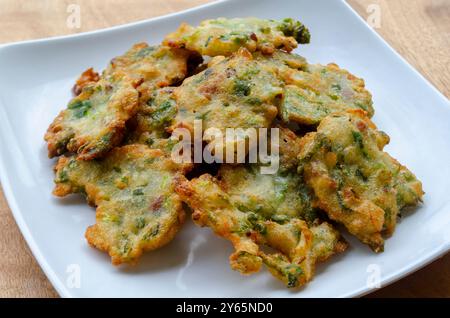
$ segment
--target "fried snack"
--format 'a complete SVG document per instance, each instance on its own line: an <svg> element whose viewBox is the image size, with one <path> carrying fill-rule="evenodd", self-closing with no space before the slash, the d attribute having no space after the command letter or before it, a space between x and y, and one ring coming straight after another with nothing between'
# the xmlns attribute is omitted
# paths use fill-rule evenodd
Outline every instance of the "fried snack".
<svg viewBox="0 0 450 318"><path fill-rule="evenodd" d="M266 54L271 54L277 49L281 49L289 52L296 48L299 42L301 44L309 43L310 39L310 34L307 28L301 23L292 19L286 19L279 21L250 18L235 18L231 19L221 18L202 21L198 27L193 27L187 24L183 23L177 31L168 35L163 42L164 45L179 48L185 48L203 55L212 56L217 56L221 55L228 56L239 50L242 46L251 52L260 51Z"/></svg>
<svg viewBox="0 0 450 318"><path fill-rule="evenodd" d="M327 213L330 218L345 225L349 232L371 247L376 252L383 252L384 244L383 235L390 236L394 231L397 218L400 209L405 206L418 204L423 197L422 185L409 170L383 151L384 146L389 142L389 136L378 130L362 110L356 110L334 114L323 119L315 132L307 134L302 140L302 150L299 156L299 171L304 177L306 182L314 191L317 200L316 204Z"/></svg>
<svg viewBox="0 0 450 318"><path fill-rule="evenodd" d="M135 45L123 55L113 59L103 74L108 75L118 71L122 71L139 83L138 90L140 95L139 100L139 107L136 115L135 122L136 126L130 137L133 142L141 142L148 139L148 135L161 137L165 133L166 124L169 123L167 116L172 117L176 114L176 110L169 95L171 94L171 89L165 90L161 88L179 83L185 78L188 72L189 62L198 58L195 54L183 49L172 48L165 46L149 46L145 43L139 43ZM161 116L166 118L159 118Z"/></svg>
<svg viewBox="0 0 450 318"><path fill-rule="evenodd" d="M361 79L340 68L335 64L329 64L326 66L309 64L302 70L296 71L290 70L284 73L284 78L287 83L280 106L280 116L284 122L288 123L292 121L300 124L311 125L317 125L325 117L330 114L351 109L361 109L367 112L371 118L374 112L372 104L372 96L365 88L364 80Z"/></svg>
<svg viewBox="0 0 450 318"><path fill-rule="evenodd" d="M166 46L150 46L145 43L139 43L135 45L123 55L113 58L103 74L103 76L111 75L119 70L126 73L130 77L141 83L140 88L142 92L147 89L150 89L150 94L155 88L168 86L174 84L183 80L187 73L187 62L192 53L182 49L171 48Z"/></svg>
<svg viewBox="0 0 450 318"><path fill-rule="evenodd" d="M196 179L182 182L176 188L181 197L194 211L192 217L195 223L200 226L208 226L218 235L231 241L236 251L230 256L230 263L232 268L244 274L250 274L258 271L263 263L267 265L272 274L284 282L289 287L302 286L313 277L315 263L326 259L333 254L344 250L346 245L340 238L340 234L327 223L317 224L310 226L300 218L301 211L297 211L298 215L291 216L280 209L267 212L272 217L246 209L239 201L235 202L236 195L230 196L226 191L231 190L209 174L205 174ZM274 203L257 194L250 197L251 204L261 204L262 210ZM278 252L274 254L267 254L260 249L261 245L272 247ZM266 180L265 185L269 187L266 191L276 193L274 188L277 184L271 180ZM243 181L248 174L243 174L240 181ZM264 185L251 184L255 187L263 187ZM222 175L231 170L221 171ZM249 188L247 193L252 192ZM254 181L259 181L256 177Z"/></svg>
<svg viewBox="0 0 450 318"><path fill-rule="evenodd" d="M222 165L216 179L207 173L190 181L186 180L175 188L182 198L193 210L192 218L197 225L209 227L218 235L231 241L236 251L230 256L231 267L244 274L250 274L258 271L264 263L273 275L284 282L289 287L301 286L312 279L316 262L323 261L335 253L343 251L347 246L335 229L326 222L320 223L312 206L310 190L303 184L293 165L299 145L298 138L287 129L283 128L280 134L281 167L278 172L272 175L260 173L259 164L234 166ZM268 254L259 248L264 245L275 249L276 253Z"/></svg>
<svg viewBox="0 0 450 318"><path fill-rule="evenodd" d="M153 147L154 139L167 139L169 134L165 131L172 123L177 113L177 106L173 95L174 87L166 87L154 90L150 95L146 103L141 103L138 114L135 119L136 120L135 127L130 136L130 142L143 143Z"/></svg>
<svg viewBox="0 0 450 318"><path fill-rule="evenodd" d="M89 203L97 207L96 214L96 224L88 228L86 232L86 238L91 245L110 254L113 264L130 263L135 263L144 251L156 249L171 241L184 221L185 215L180 198L175 192L174 188L177 181L190 167L176 165L159 150L151 149L144 145L129 145L113 149L103 160L84 161L78 160L74 157L60 157L55 169L56 173L54 194L61 197L73 193L81 193L85 194Z"/></svg>
<svg viewBox="0 0 450 318"><path fill-rule="evenodd" d="M72 89L75 96L79 95L84 87L90 84L98 82L100 78L99 74L92 69L94 68L90 68L85 71L82 74L77 80L76 83Z"/></svg>
<svg viewBox="0 0 450 318"><path fill-rule="evenodd" d="M178 112L172 124L172 129L179 127L184 127L193 131L194 120L202 120L203 130L213 127L223 130L227 128L246 128L269 127L276 116L278 110L274 105L277 97L281 96L283 83L277 78L275 65L265 64L253 58L252 54L244 48L233 56L212 64L209 68L202 72L186 79L181 86L174 89L174 96L178 108Z"/></svg>
<svg viewBox="0 0 450 318"><path fill-rule="evenodd" d="M136 113L138 105L138 93L135 87L135 81L122 72L117 72L94 82L90 83L84 86L81 93L69 102L67 108L60 113L49 127L45 136L48 146L48 154L50 158L69 152L78 153L78 158L82 160L89 160L103 156L110 150L121 142L127 120Z"/></svg>
<svg viewBox="0 0 450 318"><path fill-rule="evenodd" d="M288 80L291 75L291 73L297 70L304 70L309 66L305 58L297 54L292 53L288 53L278 50L274 52L269 56L263 54L259 52L253 53L253 57L261 63L269 65L276 68L278 75L284 82Z"/></svg>
<svg viewBox="0 0 450 318"><path fill-rule="evenodd" d="M311 199L310 191L304 184L296 171L297 165L297 156L301 149L300 140L292 131L285 127L277 126L279 130L279 143L280 163L278 171L274 174L261 174L260 169L262 164L239 165L235 166L231 165L222 165L219 170L217 178L220 180L220 186L226 191L234 205L241 211L246 212L254 212L261 215L266 219L281 220L286 220L296 217L300 217L311 224L317 217L314 209L311 204Z"/></svg>

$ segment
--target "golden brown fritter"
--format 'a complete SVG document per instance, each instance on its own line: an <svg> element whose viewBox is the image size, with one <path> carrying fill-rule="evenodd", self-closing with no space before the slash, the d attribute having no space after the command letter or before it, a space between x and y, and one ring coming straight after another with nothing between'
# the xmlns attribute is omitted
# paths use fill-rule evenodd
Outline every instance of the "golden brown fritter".
<svg viewBox="0 0 450 318"><path fill-rule="evenodd" d="M102 156L121 142L127 120L136 113L138 105L138 93L135 87L135 81L122 72L116 72L95 82L90 83L84 86L81 93L69 102L67 108L60 113L49 127L45 136L48 146L48 156L53 157L68 152L78 153L78 159L88 160Z"/></svg>
<svg viewBox="0 0 450 318"><path fill-rule="evenodd" d="M343 251L346 247L345 242L341 240L339 233L327 223L314 223L309 226L301 217L303 211L299 210L295 211L290 206L288 211L282 210L284 204L280 196L288 197L296 206L303 206L303 202L294 196L298 189L287 187L280 191L277 186L289 186L294 183L290 180L276 180L279 176L269 181L270 175L265 175L264 184L259 184L260 178L256 177L250 181L245 179L249 174L242 173L240 181L246 181L247 186L251 183L251 188L246 188L246 192L241 199L236 193L227 193L232 189L210 175L205 174L196 179L182 182L176 188L181 197L193 210L192 218L197 225L210 227L216 234L231 241L236 251L230 256L230 263L232 268L244 274L250 274L258 271L263 263L268 267L272 274L284 282L289 287L302 286L313 277L315 263L324 260L335 253ZM275 254L268 254L259 248L264 245L276 250ZM264 187L270 198L263 196L259 193L252 193L252 189L258 191ZM235 170L222 170L220 175L223 179L224 174Z"/></svg>
<svg viewBox="0 0 450 318"><path fill-rule="evenodd" d="M305 58L297 54L291 53L287 53L279 50L275 50L272 55L265 55L259 52L253 53L253 57L261 63L270 65L276 68L278 75L283 81L287 81L290 77L292 72L296 70L304 70L309 66Z"/></svg>
<svg viewBox="0 0 450 318"><path fill-rule="evenodd" d="M113 58L103 74L103 76L112 74L119 70L126 73L130 77L141 83L140 88L153 90L155 88L168 86L183 80L187 73L187 62L192 53L182 49L171 48L166 46L150 46L145 43L139 43L135 45L123 55Z"/></svg>
<svg viewBox="0 0 450 318"><path fill-rule="evenodd" d="M323 119L316 132L307 134L302 140L302 150L299 156L300 163L299 171L304 177L306 182L314 191L317 201L317 205L326 212L330 218L345 225L349 232L371 247L376 252L382 251L384 245L383 234L389 235L393 233L399 211L403 206L417 204L423 196L422 185L411 172L382 150L389 141L389 136L379 131L366 115L364 111L359 110L334 114Z"/></svg>
<svg viewBox="0 0 450 318"><path fill-rule="evenodd" d="M283 121L287 123L291 121L307 125L317 125L325 117L330 114L351 109L361 109L366 111L371 118L374 112L371 95L365 88L364 80L361 79L340 68L335 64L329 64L326 66L309 64L301 70L290 70L282 75L287 83L280 106L280 115Z"/></svg>
<svg viewBox="0 0 450 318"><path fill-rule="evenodd" d="M96 214L96 224L88 228L86 232L86 238L91 245L110 254L113 264L130 263L135 263L144 251L156 249L171 241L183 223L185 215L180 198L175 192L174 188L179 179L190 167L189 165L181 166L174 164L161 150L151 149L144 145L129 145L113 149L103 160L82 161L72 157L61 157L57 163L54 194L58 196L64 196L71 193L84 193L89 203L97 207Z"/></svg>
<svg viewBox="0 0 450 318"><path fill-rule="evenodd" d="M343 251L347 244L341 239L339 233L326 222L320 223L311 204L312 197L310 191L296 172L296 165L292 164L299 150L298 138L286 128L282 128L280 135L281 168L274 174L260 174L260 164L234 166L222 164L216 179L207 173L190 181L186 180L175 188L182 198L193 210L192 218L197 225L209 227L218 235L231 241L236 251L230 257L231 267L245 274L250 274L259 270L262 264L266 265L274 276L281 280L289 287L301 286L312 279L316 262L323 261L335 253ZM269 254L260 249L261 246L268 246L274 249L275 253Z"/></svg>
<svg viewBox="0 0 450 318"><path fill-rule="evenodd" d="M167 138L167 132L180 127L187 128L193 133L194 120L202 120L203 131L209 128L219 128L225 136L225 128L265 128L270 126L277 113L277 104L282 94L284 84L279 73L286 73L306 67L306 61L303 57L286 53L278 50L270 56L265 56L259 53L251 55L246 49L242 49L232 57L215 57L208 64L208 68L197 74L186 79L180 87L167 87L154 90L147 98L147 103L141 103L139 111L136 117L137 124L132 134L131 141L143 143L158 137ZM205 142L212 141L205 137Z"/></svg>
<svg viewBox="0 0 450 318"><path fill-rule="evenodd" d="M81 74L81 75L77 80L73 88L73 92L75 96L79 95L82 91L83 87L84 87L88 85L99 81L100 77L98 73L93 70L93 68L89 68Z"/></svg>
<svg viewBox="0 0 450 318"><path fill-rule="evenodd" d="M113 59L102 75L107 75L119 71L125 72L130 77L134 79L139 83L138 90L140 95L139 102L139 107L135 117L136 126L130 137L136 142L140 142L146 139L148 135L160 134L164 132L169 119L159 118L169 116L173 117L176 112L176 108L166 102L171 103L171 89L163 89L161 88L179 83L185 78L188 72L189 61L196 58L195 54L183 49L172 48L165 46L149 46L145 43L138 43L123 55Z"/></svg>
<svg viewBox="0 0 450 318"><path fill-rule="evenodd" d="M202 72L186 79L181 86L175 88L174 93L176 103L178 108L178 112L172 124L172 128L183 127L193 130L195 120L202 120L203 130L213 127L223 130L227 128L246 128L269 127L276 116L277 110L274 100L281 95L283 83L277 78L275 66L258 62L246 49L242 49L230 58L221 60Z"/></svg>
<svg viewBox="0 0 450 318"><path fill-rule="evenodd" d="M150 95L146 103L141 103L138 114L135 118L135 126L136 126L130 135L130 142L144 143L150 146L154 147L155 138L160 139L167 139L169 134L166 131L171 124L177 113L177 106L173 95L174 87L166 87L164 88L155 89Z"/></svg>
<svg viewBox="0 0 450 318"><path fill-rule="evenodd" d="M261 174L261 164L233 165L222 165L219 170L217 178L220 180L220 186L226 191L234 205L240 210L244 212L254 212L260 214L265 218L270 219L287 219L300 216L311 224L316 218L315 212L312 208L309 190L303 183L297 172L297 156L301 149L300 140L292 131L284 127L276 126L279 130L279 170L274 174Z"/></svg>
<svg viewBox="0 0 450 318"><path fill-rule="evenodd" d="M223 55L227 56L239 50L239 48L244 47L251 52L260 51L266 54L272 54L276 49L280 49L290 52L299 44L309 43L310 39L310 35L308 29L301 23L292 19L285 19L280 21L270 20L266 20L250 17L248 18L235 18L231 19L221 18L202 21L200 25L196 27L183 23L177 31L168 35L162 44L173 47L186 49L197 52L202 55L215 56Z"/></svg>

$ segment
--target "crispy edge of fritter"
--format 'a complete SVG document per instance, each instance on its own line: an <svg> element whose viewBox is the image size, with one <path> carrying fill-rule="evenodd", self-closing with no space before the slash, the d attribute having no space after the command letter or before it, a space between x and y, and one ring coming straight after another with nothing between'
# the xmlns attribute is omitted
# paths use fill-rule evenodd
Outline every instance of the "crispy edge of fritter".
<svg viewBox="0 0 450 318"><path fill-rule="evenodd" d="M62 197L72 193L85 192L89 204L96 207L96 223L88 227L85 233L85 237L91 246L106 252L110 255L112 264L117 265L127 263L132 265L136 264L139 258L144 252L157 249L165 245L171 241L180 229L185 220L185 211L179 196L173 189L172 201L176 215L170 224L166 224L162 227L164 231L163 234L160 227L158 227L158 238L152 240L141 246L134 247L131 254L124 257L117 253L116 249L104 234L100 227L99 222L103 221L103 213L102 208L103 194L101 189L95 183L95 176L85 176L94 179L83 183L72 182L56 183L53 193L55 196ZM162 151L158 149L151 149L144 145L136 144L114 148L108 155L108 157L102 160L113 160L115 159L120 160L125 157L128 160L133 160L141 157L145 155L151 158L162 158L168 162L163 163L169 171L173 171L174 175L171 183L173 187L179 182L183 174L192 169L192 165L188 164L179 165L172 162L170 158ZM58 161L54 169L57 175L61 171L66 167L72 158L70 157L61 156ZM84 164L95 164L95 162L86 162L80 161Z"/></svg>
<svg viewBox="0 0 450 318"><path fill-rule="evenodd" d="M100 77L98 73L94 71L95 70L91 67L83 72L77 80L72 89L74 95L77 96L81 93L84 87L92 83L97 83L100 79Z"/></svg>
<svg viewBox="0 0 450 318"><path fill-rule="evenodd" d="M208 174L205 174L196 179L181 182L176 188L182 199L186 203L193 209L192 218L197 225L210 227L217 235L229 240L233 245L236 251L229 257L231 268L243 274L251 274L259 271L263 262L274 276L282 281L289 287L300 287L312 279L314 274L315 262L324 261L333 254L344 251L347 245L338 232L329 226L335 236L332 249L319 250L322 246L317 243L317 250L314 246L315 240L320 236L314 236L314 228L309 228L305 221L298 218L292 218L287 224L282 224L269 220L259 220L256 213L245 213L236 209L225 192L220 186L220 181ZM269 246L279 251L273 254L265 254L259 247L263 245ZM253 227L248 229L239 236L237 229L250 222ZM202 191L197 190L197 185L203 186L207 188ZM323 224L318 226L328 226Z"/></svg>
<svg viewBox="0 0 450 318"><path fill-rule="evenodd" d="M130 78L134 78L144 90L140 93L145 93L145 89L161 88L175 84L183 80L188 72L189 62L200 58L193 52L183 49L160 45L155 45L151 46L144 42L140 42L135 44L122 55L114 57L110 62L102 75L108 75L120 71L126 73ZM168 69L155 68L154 63L150 63L149 59L157 61L161 61L163 57L171 56L171 66L178 66L170 70L174 73L167 73ZM146 49L151 49L151 54L139 56L136 60L135 55ZM136 68L136 66L146 66L142 68ZM146 83L151 82L151 87Z"/></svg>
<svg viewBox="0 0 450 318"><path fill-rule="evenodd" d="M223 96L230 92L224 92L218 89L224 80L228 78L225 67L223 72L213 73L215 77L203 81L204 85L197 85L196 81L207 75L211 70L214 72L218 69L223 68L221 64L232 65L238 61L245 64L249 61L259 63L246 48L241 48L231 56L224 58L213 59L207 69L197 74L186 79L181 86L175 88L174 93L174 97L177 103L178 111L172 124L167 130L170 132L177 128L185 128L193 133L194 129L194 119L199 116L202 117L199 113L202 107L210 104L212 94L216 94ZM261 121L267 123L261 127L270 126L279 111L275 105L264 102L257 107L261 107ZM187 93L185 91L193 90L202 95L201 98L196 97L199 104L199 109L194 108L191 103L187 103L183 100L182 96ZM220 127L224 124L217 125L209 124L205 124L205 119L201 119L204 121L203 129L211 127ZM246 112L249 105L240 105ZM182 102L190 107L190 108L183 107ZM274 80L279 80L274 73ZM241 96L233 96L234 99ZM224 129L233 127L221 127ZM258 125L254 127L260 128ZM207 114L211 112L209 110Z"/></svg>
<svg viewBox="0 0 450 318"><path fill-rule="evenodd" d="M316 132L309 133L302 138L302 151L299 156L299 160L308 162L300 165L299 172L303 174L306 182L313 189L317 199L316 203L320 209L324 210L332 220L343 223L350 233L354 235L362 242L369 245L375 253L382 252L384 248L384 240L383 235L391 235L395 228L396 220L399 209L396 204L396 188L394 180L390 185L390 190L386 189L386 198L377 198L377 203L369 198L361 198L350 188L346 187L342 197L338 192L338 183L330 176L329 169L337 164L337 155L332 151L325 153L321 163L309 162L312 157L321 151L327 151L322 144L316 142L316 137L321 137L320 132L322 127L327 124L327 119L344 114L357 118L361 121L355 126L361 130L371 129L374 136L372 141L380 156L379 160L387 159L389 163L397 167L399 171L406 168L383 151L383 147L389 142L389 138L385 133L378 131L375 125L367 116L366 112L362 110L348 110L348 111L328 116L321 123ZM414 177L418 183L414 185L418 199L414 202L410 200L409 205L419 202L423 194L421 183ZM378 205L381 204L397 211L391 218L386 218L384 209ZM340 199L344 201L346 209L341 207ZM350 215L350 211L355 212ZM392 176L393 181L395 176Z"/></svg>
<svg viewBox="0 0 450 318"><path fill-rule="evenodd" d="M370 118L374 115L374 111L372 98L372 94L367 90L364 80L352 74L348 71L341 68L335 63L330 63L326 65L310 65L301 70L290 69L282 75L286 83L285 93L280 104L280 116L285 123L294 122L304 125L318 125L323 118L334 113L349 110L355 110L364 109ZM327 115L308 116L307 112L299 110L296 112L288 110L285 104L288 90L299 94L304 90L310 93L321 94L326 94L326 92L321 92L317 87L327 83L328 79L322 79L319 71L315 70L310 70L311 66L313 68L321 68L330 72L334 72L335 76L344 77L349 82L352 90L356 94L358 94L358 98L363 98L365 101L364 106L362 102L357 105L351 105L342 100L338 100L334 101L330 98ZM296 80L296 75L303 73L312 78L308 81L303 81ZM314 104L309 100L310 96L304 95L303 97L307 103ZM328 107L320 102L321 107Z"/></svg>
<svg viewBox="0 0 450 318"><path fill-rule="evenodd" d="M133 118L135 126L129 133L129 138L131 143L144 143L153 148L155 147L152 142L155 137L160 140L167 139L171 136L167 131L168 128L172 123L178 111L178 109L173 94L175 87L164 87L153 90L153 93L148 92L149 95L145 97L145 103L142 94L140 98L140 104L138 112Z"/></svg>
<svg viewBox="0 0 450 318"><path fill-rule="evenodd" d="M202 55L215 56L223 55L227 56L232 54L243 46L251 52L260 51L264 54L270 55L278 49L282 49L288 52L290 52L300 44L305 44L310 42L310 35L309 31L301 22L291 19L284 19L280 21L271 21L249 17L247 18L240 18L241 23L250 22L249 31L243 34L246 39L240 37L238 43L231 42L227 43L221 37L232 34L232 30L224 28L222 34L218 34L210 35L204 42L199 45L191 44L190 40L199 36L196 35L199 31L208 27L208 23L212 21L216 21L221 19L230 21L234 19L229 19L221 18L202 21L199 26L195 27L183 22L176 31L167 35L163 41L163 45L179 48L186 48L189 50L197 52ZM256 33L246 34L252 31L251 20L257 20L261 22L267 21L269 32L280 32L283 36L273 34L271 41L266 40L261 41ZM274 26L269 23L278 23L278 30L272 30ZM264 37L264 32L258 31L260 37Z"/></svg>
<svg viewBox="0 0 450 318"><path fill-rule="evenodd" d="M70 124L71 119L65 119L70 110L69 106L76 102L82 102L90 99L92 95L96 93L96 87L107 87L111 86L109 79L102 79L97 82L85 86L82 92L68 103L68 107L60 112L50 125L43 139L47 141L48 153L49 159L67 152L77 153L79 159L86 160L103 157L109 151L120 143L124 135L126 121L136 113L138 105L138 93L135 88L136 83L121 72L117 72L112 77L124 82L123 86L116 91L108 102L110 111L117 111L115 119L106 124L102 133L97 139L93 138L87 134L81 134L73 129ZM85 119L78 117L75 121Z"/></svg>
<svg viewBox="0 0 450 318"><path fill-rule="evenodd" d="M116 72L118 70L124 72L138 81L139 101L139 105L136 114L132 119L133 127L128 134L132 141L141 142L146 139L146 135L162 134L158 131L149 126L148 118L150 108L148 102L158 90L162 90L171 85L176 85L181 83L186 77L190 71L203 61L202 57L194 52L179 48L174 48L162 45L150 46L146 42L142 42L134 45L125 53L112 59L104 73L105 74ZM170 67L162 69L157 63L159 59L165 58L171 58ZM134 55L145 49L153 49L151 57L145 55L137 59ZM138 70L134 69L138 65ZM140 67L145 64L146 67ZM150 62L155 59L154 63ZM145 71L148 72L147 76Z"/></svg>

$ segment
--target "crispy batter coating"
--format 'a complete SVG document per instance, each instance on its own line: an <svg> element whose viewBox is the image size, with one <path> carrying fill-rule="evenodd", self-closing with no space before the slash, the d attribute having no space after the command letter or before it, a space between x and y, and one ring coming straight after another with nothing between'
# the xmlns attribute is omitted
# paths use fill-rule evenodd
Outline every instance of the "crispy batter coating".
<svg viewBox="0 0 450 318"><path fill-rule="evenodd" d="M230 128L269 127L276 116L277 110L275 103L275 99L282 94L283 83L276 77L276 66L269 64L264 64L253 58L250 52L242 48L238 53L229 58L223 59L213 64L206 70L185 80L181 86L175 88L174 94L178 109L178 113L173 121L172 128L183 127L193 130L195 119L202 120L203 129L214 127L220 129Z"/></svg>
<svg viewBox="0 0 450 318"><path fill-rule="evenodd" d="M141 103L138 114L135 118L136 122L136 126L131 133L130 142L144 143L154 148L155 139L164 139L168 138L167 128L171 125L177 113L177 106L173 95L174 87L166 87L154 90L148 98L147 102Z"/></svg>
<svg viewBox="0 0 450 318"><path fill-rule="evenodd" d="M128 145L113 149L104 159L88 161L78 160L74 157L60 157L55 169L56 173L54 194L58 196L64 196L71 193L81 193L85 194L89 203L96 206L96 224L88 228L86 232L86 238L91 245L110 254L113 264L130 263L135 263L144 251L156 249L171 241L184 221L185 214L179 196L175 193L174 188L179 178L191 167L176 165L159 150L151 149L144 145Z"/></svg>
<svg viewBox="0 0 450 318"><path fill-rule="evenodd" d="M287 85L280 106L280 115L283 121L287 123L291 121L307 125L317 125L325 117L330 114L351 109L361 109L366 111L371 118L374 112L372 104L372 96L365 88L365 84L363 80L351 74L347 71L339 68L336 64L329 64L326 66L309 64L302 70L285 72L284 76Z"/></svg>
<svg viewBox="0 0 450 318"><path fill-rule="evenodd" d="M155 88L168 86L183 80L187 73L187 62L192 53L182 49L171 48L166 46L150 46L145 43L139 43L135 45L123 55L113 58L102 75L111 75L119 70L126 73L130 77L143 84L140 85L141 90L148 89L152 90Z"/></svg>
<svg viewBox="0 0 450 318"><path fill-rule="evenodd" d="M251 52L260 51L266 54L271 54L277 49L281 49L289 52L296 48L298 44L310 43L310 34L307 28L301 23L292 19L285 19L280 21L259 19L250 17L248 18L235 18L231 19L221 18L202 21L199 26L193 27L185 23L182 24L177 31L168 35L162 43L171 47L182 48L197 52L202 55L215 56L223 55L226 56L238 51L239 48L244 47Z"/></svg>
<svg viewBox="0 0 450 318"><path fill-rule="evenodd" d="M310 191L303 182L291 164L296 155L292 156L295 151L286 153L282 150L299 149L298 137L284 127L280 134L281 168L275 175L261 174L258 165L221 166L216 179L207 173L194 180L181 182L176 189L183 199L194 211L192 217L196 224L209 227L218 235L231 241L236 251L230 257L231 267L244 274L250 274L258 271L264 263L273 275L284 282L289 287L301 286L312 279L316 262L323 261L335 253L345 250L346 244L335 229L327 222L319 223L311 203L312 198ZM274 249L275 253L269 254L260 249L261 246L268 246Z"/></svg>
<svg viewBox="0 0 450 318"><path fill-rule="evenodd" d="M349 232L371 247L376 252L382 251L384 245L383 234L391 235L394 231L398 213L401 208L407 205L416 205L422 198L423 194L421 182L407 169L383 151L383 147L389 142L389 136L379 131L362 110L338 113L327 117L323 119L316 132L307 134L302 140L302 150L299 156L300 163L299 171L304 177L308 185L313 189L317 199L317 205L326 212L330 218L345 225Z"/></svg>
<svg viewBox="0 0 450 318"><path fill-rule="evenodd" d="M48 156L53 157L68 152L78 153L78 159L88 160L102 156L121 142L124 133L126 121L136 113L138 104L138 93L135 87L135 81L122 72L117 72L109 76L104 77L97 82L93 82L84 86L81 93L69 102L67 108L60 113L49 127L45 136L48 146Z"/></svg>
<svg viewBox="0 0 450 318"><path fill-rule="evenodd" d="M283 81L287 81L291 75L295 70L304 70L309 66L305 58L297 54L293 53L288 53L278 50L276 50L269 56L263 54L259 52L253 53L254 58L258 60L261 63L270 65L276 68L278 75Z"/></svg>
<svg viewBox="0 0 450 318"><path fill-rule="evenodd" d="M177 187L177 191L183 199L194 211L192 217L195 223L201 226L208 226L218 235L231 241L236 251L230 256L230 263L232 268L244 274L250 274L258 271L263 263L268 267L272 274L284 282L289 287L302 286L313 277L315 263L326 259L333 254L344 250L347 246L341 239L339 233L327 223L308 225L301 217L302 211L295 211L290 207L287 212L282 210L283 202L276 197L279 193L276 188L280 181L292 186L292 180L264 180L264 184L258 184L259 178L257 177L250 181L244 179L249 175L244 173L240 181L245 181L254 188L248 188L244 196L248 197L241 198L235 193L229 194L225 184L206 173L195 180L181 182ZM258 191L263 187L269 187L264 190L270 194L270 198L266 198L258 193L252 194L252 190ZM260 249L262 245L271 247L278 252L269 255ZM294 198L294 193L285 194L294 204L303 205L298 198ZM221 170L222 176L233 169ZM257 212L251 209L253 204L256 208ZM274 203L275 209L269 210ZM292 191L292 187L285 190ZM242 202L248 203L245 207Z"/></svg>
<svg viewBox="0 0 450 318"><path fill-rule="evenodd" d="M297 156L301 149L300 138L288 128L277 126L279 130L279 141L280 163L279 170L274 174L260 174L260 164L238 165L222 165L219 170L217 178L220 180L220 185L227 193L238 209L244 212L254 212L260 214L265 218L270 219L287 219L300 216L311 224L316 218L315 212L311 204L310 190L304 185L300 177L296 171L297 165Z"/></svg>
<svg viewBox="0 0 450 318"><path fill-rule="evenodd" d="M108 67L104 72L104 75L111 74L119 70L124 72L139 83L138 90L140 95L138 111L135 117L136 125L131 137L136 142L141 142L147 139L147 135L163 134L168 123L168 119L175 115L176 111L170 96L173 89L164 89L164 87L179 83L187 76L190 61L197 58L193 53L183 49L172 48L165 46L149 46L145 43L138 43L123 55L112 59Z"/></svg>
<svg viewBox="0 0 450 318"><path fill-rule="evenodd" d="M60 197L73 193L83 194L91 205L96 207L96 222L86 230L85 237L90 245L109 254L113 264L135 264L144 252L162 247L173 239L185 220L184 206L192 208L192 219L197 225L210 227L215 234L230 241L235 250L230 257L230 266L244 275L258 272L263 265L288 287L300 287L313 280L316 264L346 250L347 244L332 222L342 223L350 233L377 252L384 251L384 237L393 234L401 208L420 203L424 194L421 183L414 174L383 150L390 137L377 129L370 119L374 113L372 97L363 80L332 63L327 65L310 64L301 56L290 52L299 45L311 42L309 30L300 22L292 19L268 20L250 17L207 19L195 27L184 23L174 32L166 36L161 45L136 44L122 55L112 59L100 76L91 67L83 72L73 87L74 97L52 123L45 134L49 158L61 155L55 168L56 172L54 194ZM179 141L174 129L185 128L193 135L200 119L203 133L210 128L219 129L224 139L222 155L229 159L229 147L239 145L235 160L244 147L246 155L254 144L252 128L279 128L279 170L272 174L263 174L264 160L250 164L195 165L188 163L177 164L170 157ZM203 135L203 145L216 159L220 159L216 142L217 135L210 130L211 135ZM268 141L271 156L275 141ZM226 128L237 128L233 137ZM271 157L271 169L278 162Z"/></svg>
<svg viewBox="0 0 450 318"><path fill-rule="evenodd" d="M93 68L89 68L81 74L81 75L77 80L72 90L75 96L79 95L82 91L83 88L88 85L99 81L100 77L98 73L93 70Z"/></svg>

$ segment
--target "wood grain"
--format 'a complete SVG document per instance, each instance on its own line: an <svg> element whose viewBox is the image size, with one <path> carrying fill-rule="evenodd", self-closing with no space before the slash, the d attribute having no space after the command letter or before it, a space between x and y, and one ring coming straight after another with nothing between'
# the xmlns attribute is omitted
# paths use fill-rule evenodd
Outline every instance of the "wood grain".
<svg viewBox="0 0 450 318"><path fill-rule="evenodd" d="M177 11L208 2L208 0L34 0L0 0L0 43L48 37L82 32L140 20ZM371 4L377 4L381 10L381 26L377 31L402 55L441 91L450 98L450 1L446 0L350 0L348 1L364 19L368 16L367 7ZM54 297L58 296L37 264L19 231L0 187L0 297ZM450 253L419 271L400 281L372 293L369 297L450 297ZM81 9L81 27L77 29L68 28L66 23L67 15L67 6L72 3L79 4Z"/></svg>

